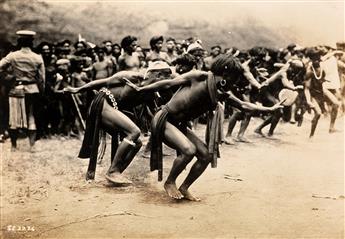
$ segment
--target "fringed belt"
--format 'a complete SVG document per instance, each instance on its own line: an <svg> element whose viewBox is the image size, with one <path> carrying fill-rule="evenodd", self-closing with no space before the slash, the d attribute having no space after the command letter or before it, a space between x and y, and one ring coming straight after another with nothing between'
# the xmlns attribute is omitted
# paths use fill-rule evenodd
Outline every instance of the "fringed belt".
<svg viewBox="0 0 345 239"><path fill-rule="evenodd" d="M110 100L112 104L113 108L117 110L118 108L117 103L114 96L109 89L103 87L100 91L100 92L104 92Z"/></svg>

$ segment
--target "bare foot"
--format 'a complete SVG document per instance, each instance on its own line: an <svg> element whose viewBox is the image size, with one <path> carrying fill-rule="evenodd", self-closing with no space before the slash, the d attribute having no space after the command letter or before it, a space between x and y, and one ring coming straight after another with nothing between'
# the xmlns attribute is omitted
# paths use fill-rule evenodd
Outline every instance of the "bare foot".
<svg viewBox="0 0 345 239"><path fill-rule="evenodd" d="M235 144L234 140L230 137L226 137L224 140L224 143L228 145L235 145Z"/></svg>
<svg viewBox="0 0 345 239"><path fill-rule="evenodd" d="M118 172L113 172L115 173L107 173L105 176L107 180L115 184L119 184L123 185L132 184L132 181L131 181L122 175Z"/></svg>
<svg viewBox="0 0 345 239"><path fill-rule="evenodd" d="M140 155L144 158L150 158L150 152L145 152L147 151L144 152Z"/></svg>
<svg viewBox="0 0 345 239"><path fill-rule="evenodd" d="M38 151L36 146L30 146L29 152L32 153L37 153Z"/></svg>
<svg viewBox="0 0 345 239"><path fill-rule="evenodd" d="M280 139L276 137L272 134L268 133L266 138L272 140L278 140Z"/></svg>
<svg viewBox="0 0 345 239"><path fill-rule="evenodd" d="M181 192L184 197L184 199L186 199L192 201L201 201L201 199L197 197L195 197L187 190L189 189L184 189L180 187L179 191Z"/></svg>
<svg viewBox="0 0 345 239"><path fill-rule="evenodd" d="M334 128L330 128L332 129L329 129L329 133L334 133L341 132L341 131Z"/></svg>
<svg viewBox="0 0 345 239"><path fill-rule="evenodd" d="M239 136L234 140L237 142L247 143L251 143L251 141L244 137Z"/></svg>
<svg viewBox="0 0 345 239"><path fill-rule="evenodd" d="M178 190L175 183L171 183L165 182L164 187L165 190L170 197L176 199L182 199L184 197L182 193Z"/></svg>
<svg viewBox="0 0 345 239"><path fill-rule="evenodd" d="M261 130L258 129L257 128L254 132L259 135L263 137L266 137Z"/></svg>

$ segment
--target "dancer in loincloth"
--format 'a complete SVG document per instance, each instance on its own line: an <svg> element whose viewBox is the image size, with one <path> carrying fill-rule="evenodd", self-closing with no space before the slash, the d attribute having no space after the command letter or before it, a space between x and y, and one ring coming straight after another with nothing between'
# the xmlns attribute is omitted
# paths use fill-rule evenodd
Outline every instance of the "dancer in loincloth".
<svg viewBox="0 0 345 239"><path fill-rule="evenodd" d="M140 129L129 117L119 110L119 108L135 106L139 101L131 92L137 93L130 87L126 86L124 78L133 82L137 82L143 80L143 74L135 72L122 71L108 78L90 82L80 87L68 87L64 89L64 92L76 93L94 89L100 91L93 100L90 106L86 123L86 128L81 150L80 148L79 158L90 158L90 161L86 177L88 179L94 179L98 152L100 131L103 130L111 135L113 140L112 147L112 163L106 175L108 180L116 184L129 184L132 182L121 174L128 166L142 145L140 138ZM122 142L118 144L119 133L124 135Z"/></svg>
<svg viewBox="0 0 345 239"><path fill-rule="evenodd" d="M293 60L288 62L284 65L282 65L281 69L274 74L262 84L268 87L266 89L263 93L265 96L266 103L264 100L263 103L270 105L276 104L279 100L279 94L284 88L286 92L293 93L292 91L296 91L296 96L293 101L295 100L298 94L297 91L303 89L303 85L296 85L295 77L297 79L300 72L303 73L305 70L303 63L299 60ZM255 133L264 136L262 129L267 126L270 125L268 136L273 136L274 131L283 113L282 109L278 109L268 117L255 129ZM290 106L294 102L290 102ZM294 72L293 74L290 72Z"/></svg>
<svg viewBox="0 0 345 239"><path fill-rule="evenodd" d="M304 84L305 88L304 91L307 104L309 108L313 110L314 116L312 120L311 129L309 137L311 138L313 137L320 117L322 113L321 107L324 105L325 101L329 102L331 109L330 126L329 131L331 134L334 130L334 126L337 115L338 110L340 103L332 93L330 90L325 88L324 84L326 80L326 73L322 68L320 64L321 58L321 53L316 49L312 48L307 50L306 55L310 58L311 62L307 68L307 71Z"/></svg>
<svg viewBox="0 0 345 239"><path fill-rule="evenodd" d="M116 184L129 184L132 182L120 174L127 168L142 145L140 138L140 130L136 123L133 122L133 108L141 104L154 101L154 93L139 93L134 89L126 84L126 80L135 84L146 85L161 79L161 77L167 78L167 74L171 74L171 70L169 73L160 75L152 73L147 73L145 79L143 74L138 72L124 71L115 74L111 77L91 82L79 87L68 87L64 89L65 92L76 93L95 89L100 91L91 103L88 114L84 139L79 155L80 158L90 158L89 166L86 177L88 179L94 179L97 160L98 150L100 143L99 139L100 131L104 131L108 133L112 136L112 153L111 157L112 161L111 165L106 175L108 180ZM118 144L119 135L123 137L122 142ZM166 64L169 70L169 66Z"/></svg>
<svg viewBox="0 0 345 239"><path fill-rule="evenodd" d="M169 196L175 199L181 199L183 198L194 201L201 200L190 193L189 188L199 177L207 167L210 162L217 158L218 150L217 151L218 133L222 126L217 124L219 115L215 112L214 117L209 125L207 145L200 139L196 136L194 132L187 127L187 122L207 112L212 112L216 109L218 100L229 97L233 100L233 104L241 108L257 110L274 110L281 107L278 104L270 108L260 106L247 102L240 101L230 93L226 93L230 88L231 82L244 75L248 74L237 60L229 55L225 55L218 58L212 65L211 72L207 72L195 70L181 75L171 80L165 80L143 87L139 87L134 84L126 82L131 86L140 92L144 92L154 90L165 89L176 86L181 86L171 99L161 110L156 113L152 123L152 133L153 139L151 157L151 170L158 170L159 174L158 180L162 180L162 141L179 152L179 156L175 160L169 175L164 185L164 187ZM197 160L192 167L187 177L178 189L176 185L176 179L181 173L196 155Z"/></svg>

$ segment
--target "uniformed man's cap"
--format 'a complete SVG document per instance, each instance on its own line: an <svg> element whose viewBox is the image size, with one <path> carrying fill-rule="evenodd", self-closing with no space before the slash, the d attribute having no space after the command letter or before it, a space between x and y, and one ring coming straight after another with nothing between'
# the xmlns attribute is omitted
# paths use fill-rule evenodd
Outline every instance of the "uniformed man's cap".
<svg viewBox="0 0 345 239"><path fill-rule="evenodd" d="M36 32L28 30L20 30L15 33L20 37L33 38L36 34Z"/></svg>

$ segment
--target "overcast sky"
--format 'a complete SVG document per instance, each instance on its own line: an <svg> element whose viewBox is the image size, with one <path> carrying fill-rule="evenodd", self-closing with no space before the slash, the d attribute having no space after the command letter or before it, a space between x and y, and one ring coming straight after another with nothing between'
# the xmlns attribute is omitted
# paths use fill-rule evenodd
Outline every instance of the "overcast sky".
<svg viewBox="0 0 345 239"><path fill-rule="evenodd" d="M279 31L280 27L288 28L298 36L298 43L302 45L327 44L335 45L336 41L344 41L344 1L298 1L294 0L282 1L261 1L257 0L243 1L158 1L151 0L147 1L143 0L127 1L103 0L104 1L80 0L44 0L47 2L58 4L66 4L74 2L88 4L88 2L101 2L105 4L120 6L128 11L149 12L152 14L162 14L164 17L173 19L177 18L190 19L201 19L218 24L226 24L226 22L238 22L241 24L251 23L247 19L249 18L270 28Z"/></svg>

